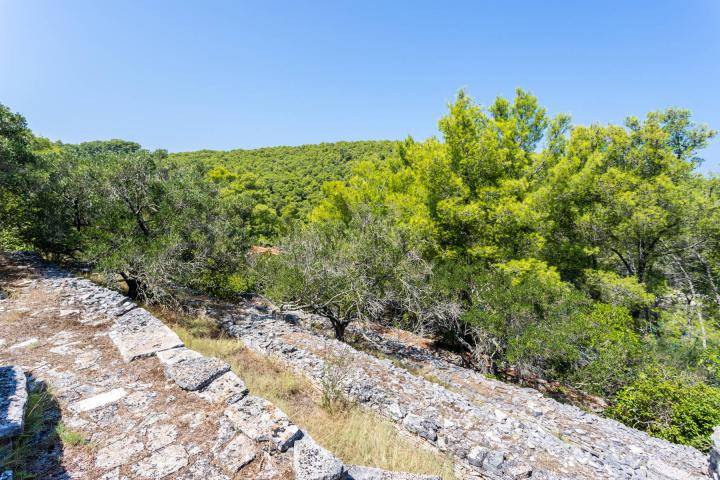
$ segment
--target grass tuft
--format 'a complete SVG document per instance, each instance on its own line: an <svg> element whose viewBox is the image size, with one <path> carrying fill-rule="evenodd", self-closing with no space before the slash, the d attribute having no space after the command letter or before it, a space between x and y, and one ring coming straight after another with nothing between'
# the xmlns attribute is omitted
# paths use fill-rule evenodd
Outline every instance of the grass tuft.
<svg viewBox="0 0 720 480"><path fill-rule="evenodd" d="M30 460L35 452L34 440L44 431L47 416L52 408L52 396L48 390L44 389L29 393L26 408L24 429L21 434L0 448L0 471L13 470L15 478L21 480L34 478L34 475L27 473Z"/></svg>
<svg viewBox="0 0 720 480"><path fill-rule="evenodd" d="M80 446L90 446L90 441L80 432L74 431L67 428L61 421L56 427L55 432L61 440L63 444L77 447Z"/></svg>

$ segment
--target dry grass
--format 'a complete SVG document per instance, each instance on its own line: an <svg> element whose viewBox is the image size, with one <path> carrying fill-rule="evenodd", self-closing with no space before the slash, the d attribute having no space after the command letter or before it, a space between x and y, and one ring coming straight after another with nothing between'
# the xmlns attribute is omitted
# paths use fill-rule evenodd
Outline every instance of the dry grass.
<svg viewBox="0 0 720 480"><path fill-rule="evenodd" d="M258 354L246 348L237 340L215 335L215 331L211 326L203 325L209 320L199 319L185 319L179 322L176 316L172 326L188 347L205 355L224 359L243 380L253 394L267 399L279 407L298 425L305 430L319 443L332 451L347 464L357 464L413 473L438 475L447 480L454 479L453 464L449 458L425 448L415 439L399 432L392 423L377 414L351 405L342 409L328 409L322 407L322 395L305 379L290 372L276 361Z"/></svg>

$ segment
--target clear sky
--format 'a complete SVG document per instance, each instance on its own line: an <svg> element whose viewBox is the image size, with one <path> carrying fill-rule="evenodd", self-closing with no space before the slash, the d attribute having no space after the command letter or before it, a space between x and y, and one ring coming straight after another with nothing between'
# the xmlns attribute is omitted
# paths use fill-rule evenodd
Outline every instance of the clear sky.
<svg viewBox="0 0 720 480"><path fill-rule="evenodd" d="M94 139L123 138L172 151L243 148L362 139L400 139L409 134L422 139L437 132L437 121L458 89L464 86L478 102L487 105L498 95L511 96L517 86L534 92L551 113L569 112L577 123L621 122L624 117L675 105L693 110L698 121L720 130L720 1L466 1L256 1L70 1L0 0L0 102L25 115L35 133L72 143ZM705 153L705 171L720 171L720 138Z"/></svg>

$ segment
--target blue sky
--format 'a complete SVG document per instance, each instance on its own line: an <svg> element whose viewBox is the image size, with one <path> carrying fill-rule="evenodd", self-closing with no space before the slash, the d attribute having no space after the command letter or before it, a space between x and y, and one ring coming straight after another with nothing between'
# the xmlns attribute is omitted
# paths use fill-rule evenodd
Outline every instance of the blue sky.
<svg viewBox="0 0 720 480"><path fill-rule="evenodd" d="M409 134L422 139L437 132L437 121L458 89L464 86L478 102L487 105L498 95L511 96L517 86L534 92L551 113L569 112L577 123L621 122L623 118L674 105L691 109L698 121L720 130L720 1L442 2L405 1L251 2L229 1L70 1L0 0L0 101L25 115L36 133L67 142L112 138L134 139L149 148L166 148L171 151L243 148L361 139L400 139ZM705 171L720 171L720 138L705 153Z"/></svg>

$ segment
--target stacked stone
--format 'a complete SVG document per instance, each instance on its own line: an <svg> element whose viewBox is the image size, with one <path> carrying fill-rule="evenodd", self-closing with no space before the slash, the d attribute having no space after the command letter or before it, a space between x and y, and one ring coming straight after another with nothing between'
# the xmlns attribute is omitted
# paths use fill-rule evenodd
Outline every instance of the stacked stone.
<svg viewBox="0 0 720 480"><path fill-rule="evenodd" d="M28 398L26 377L23 371L17 366L2 366L0 369L0 449L11 443L15 437L19 436L24 431L24 417ZM0 472L0 480L12 480L14 474L9 470Z"/></svg>
<svg viewBox="0 0 720 480"><path fill-rule="evenodd" d="M423 439L430 447L453 454L461 470L461 478L638 478L681 479L708 478L708 458L696 450L656 439L634 429L543 397L535 391L493 381L439 358L425 357L431 373L442 381L435 383L336 341L315 334L262 308L224 305L216 310L208 308L211 317L216 318L224 329L258 352L275 356L319 385L334 366L333 359L343 359L348 371L342 383L349 397L397 422L398 427ZM14 260L41 274L42 278L27 283L46 282L48 287L60 289L68 306L59 316L78 319L83 324L95 326L109 324L112 339L126 363L155 355L163 366L166 377L180 387L210 402L223 403L223 416L233 430L223 451L222 459L240 468L249 468L260 451L291 458L293 476L300 478L410 479L415 477L363 467L347 466L317 444L272 404L250 394L244 384L221 360L205 358L185 348L175 334L154 317L119 294L71 276L56 267L43 265L31 257L15 256ZM717 479L720 440L711 455L711 468ZM80 315L75 306L98 315ZM117 389L105 393L110 397L124 394ZM93 408L78 401L72 408ZM170 458L172 451L158 450Z"/></svg>
<svg viewBox="0 0 720 480"><path fill-rule="evenodd" d="M245 345L263 354L274 356L299 373L303 374L319 386L339 358L348 370L343 376L343 387L349 397L395 421L400 428L421 438L430 445L455 457L465 478L528 478L605 479L628 478L687 479L707 478L707 457L697 450L658 439L618 423L544 397L536 391L482 378L479 374L438 359L432 359L438 369L429 372L442 374L443 369L462 374L465 384L453 383L459 376L443 377L433 382L396 366L390 361L377 358L302 327L306 323L314 326L318 319L298 320L297 311L287 319L268 308L256 305L237 306L205 304L206 313L232 335L242 340ZM490 385L485 391L470 391L466 385Z"/></svg>
<svg viewBox="0 0 720 480"><path fill-rule="evenodd" d="M191 392L208 403L208 409L223 405L223 416L234 432L229 434L228 441L218 455L227 471L239 473L265 454L281 457L280 463L289 456L294 479L302 480L440 480L436 477L387 471L368 467L346 465L299 428L279 409L267 400L251 395L243 381L221 360L207 357L187 348L176 334L158 319L117 292L103 288L85 279L77 278L52 265L45 264L31 254L5 255L42 278L20 282L23 287L34 288L41 284L59 292L67 307L60 311L59 317L75 320L88 327L109 326L109 336L125 363L155 356L162 366L166 378L187 392ZM22 430L22 414L18 414L20 396L18 387L13 395L8 393L10 384L24 386L25 376L17 369L7 367L0 370L0 412L12 412L13 422L0 423L0 439L3 434L13 435ZM187 463L184 449L179 445L170 443L158 449L151 455L133 467L140 476L165 477ZM118 387L71 403L68 408L75 414L94 411L128 397L126 388ZM137 445L121 440L101 450L102 456L96 463L99 468L115 469L119 457L128 458L136 453ZM199 470L188 478L206 478L199 466ZM67 335L58 342L65 345L72 335Z"/></svg>
<svg viewBox="0 0 720 480"><path fill-rule="evenodd" d="M245 385L226 363L218 359L205 357L195 351L185 348L175 333L142 308L136 308L118 318L110 332L110 336L126 362L155 354L163 366L166 376L184 390L195 392L210 403L226 405L224 414L239 432L230 445L233 455L226 455L229 461L235 462L237 471L254 460L253 442L263 445L271 452L285 452L293 448L293 461L292 465L296 480L339 480L349 478L368 480L375 478L404 480L421 479L432 480L432 477L390 472L362 467L353 467L354 474L338 459L290 421L286 414L266 400L249 394Z"/></svg>

